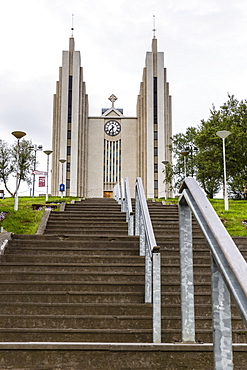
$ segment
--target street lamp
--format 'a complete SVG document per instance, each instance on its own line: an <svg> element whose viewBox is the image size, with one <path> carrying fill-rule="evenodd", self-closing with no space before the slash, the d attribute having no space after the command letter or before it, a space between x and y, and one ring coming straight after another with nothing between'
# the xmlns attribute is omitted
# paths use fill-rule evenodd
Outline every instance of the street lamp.
<svg viewBox="0 0 247 370"><path fill-rule="evenodd" d="M228 197L227 193L226 178L226 167L225 150L225 138L229 136L232 133L229 131L224 130L222 131L217 131L216 134L218 136L221 138L222 138L223 144L223 159L224 175L223 190L224 202L225 210L228 210Z"/></svg>
<svg viewBox="0 0 247 370"><path fill-rule="evenodd" d="M166 169L166 165L169 164L169 161L165 160L163 161L162 162L162 163ZM167 185L165 182L165 201L167 198ZM166 175L165 170L161 172L164 172L165 176L165 180L166 179Z"/></svg>
<svg viewBox="0 0 247 370"><path fill-rule="evenodd" d="M63 191L65 190L65 186L63 182L63 166L66 161L65 159L60 159L59 162L62 163L62 183L60 185L60 190L62 194L61 193L61 198L63 198Z"/></svg>
<svg viewBox="0 0 247 370"><path fill-rule="evenodd" d="M33 183L32 196L34 199L35 185L35 177L36 163L37 151L41 151L43 150L43 146L42 145L38 145L34 144L34 145L29 148L33 150L34 150L35 154L34 166L33 179Z"/></svg>
<svg viewBox="0 0 247 370"><path fill-rule="evenodd" d="M184 159L184 173L185 179L187 175L186 162L186 158L189 154L189 150L185 149L179 154L183 155Z"/></svg>
<svg viewBox="0 0 247 370"><path fill-rule="evenodd" d="M17 140L17 166L16 183L16 189L14 201L14 211L17 211L18 209L18 178L19 164L19 155L20 145L19 143L20 139L26 135L26 133L21 131L16 131L12 132L12 134Z"/></svg>
<svg viewBox="0 0 247 370"><path fill-rule="evenodd" d="M49 156L52 152L51 150L47 150L43 152L47 155L47 178L46 193L46 202L48 202L48 187L49 171Z"/></svg>
<svg viewBox="0 0 247 370"><path fill-rule="evenodd" d="M193 178L194 172L194 152L197 152L198 150L198 148L197 147L193 145L190 145L186 147L185 150L188 151L189 151L191 159L191 175Z"/></svg>

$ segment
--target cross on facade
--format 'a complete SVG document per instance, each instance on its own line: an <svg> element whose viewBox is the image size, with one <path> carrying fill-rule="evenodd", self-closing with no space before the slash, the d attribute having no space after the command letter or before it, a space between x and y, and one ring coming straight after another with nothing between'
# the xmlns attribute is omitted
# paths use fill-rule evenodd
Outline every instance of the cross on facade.
<svg viewBox="0 0 247 370"><path fill-rule="evenodd" d="M113 94L107 99L110 100L112 104L112 108L114 108L114 104L115 102L118 98Z"/></svg>

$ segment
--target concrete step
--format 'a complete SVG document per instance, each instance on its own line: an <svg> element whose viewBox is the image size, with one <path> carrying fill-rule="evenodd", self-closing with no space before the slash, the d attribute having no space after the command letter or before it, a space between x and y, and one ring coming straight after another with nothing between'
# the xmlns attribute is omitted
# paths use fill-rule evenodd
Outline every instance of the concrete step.
<svg viewBox="0 0 247 370"><path fill-rule="evenodd" d="M144 272L144 264L141 260L137 263L123 263L119 264L109 263L105 264L99 263L46 263L32 263L10 262L1 262L1 272L7 272L5 273L16 272L53 272L88 272L128 272L134 274L139 272L140 273ZM178 263L162 263L161 271L165 274L174 273L179 271L180 267ZM209 273L209 264L194 264L194 272L206 273L208 271Z"/></svg>
<svg viewBox="0 0 247 370"><path fill-rule="evenodd" d="M92 256L96 255L97 256L102 255L109 256L107 255L114 256L138 256L139 252L137 248L126 246L126 248L119 248L115 247L109 248L108 245L105 249L103 248L97 248L86 246L84 248L76 247L70 247L68 246L63 248L55 247L57 246L51 247L47 246L41 247L32 246L28 247L19 248L11 247L6 248L5 256L32 256L35 254L36 257L41 256L45 256L49 253L50 256L60 256L66 258L70 256L76 256L78 257L87 255L88 256Z"/></svg>
<svg viewBox="0 0 247 370"><path fill-rule="evenodd" d="M57 272L78 273L83 272L88 274L109 272L112 273L125 273L127 272L133 275L137 273L144 273L144 264L128 264L119 266L118 264L103 264L99 263L85 264L80 263L76 264L68 264L64 263L56 264L46 264L38 263L21 265L23 264L15 264L1 263L1 273L17 273L21 274L25 272L33 272L42 273L40 272L51 273Z"/></svg>
<svg viewBox="0 0 247 370"><path fill-rule="evenodd" d="M134 292L139 292L143 293L144 291L143 281L140 278L138 282L121 281L123 282L94 282L93 280L87 281L75 281L71 282L57 281L46 282L32 281L28 282L20 281L0 281L0 292L23 291L43 291L47 292L54 291L86 291L111 292L120 291L127 292L125 291ZM169 283L162 283L162 291L167 292L180 292L180 283L171 282ZM210 282L195 283L195 292L211 292L211 286Z"/></svg>
<svg viewBox="0 0 247 370"><path fill-rule="evenodd" d="M74 237L77 238L91 237L96 237L94 238L101 237L107 237L109 234L106 230L96 231L94 229L93 233L90 234L90 230L86 230L80 229L82 230L73 230ZM66 234L66 237L70 237L69 230L65 231L62 229L57 230L55 229L50 229L45 232L45 235L55 236L64 237ZM127 235L127 229L126 231L124 230L120 232L117 230L111 233L113 238L116 237L116 238Z"/></svg>
<svg viewBox="0 0 247 370"><path fill-rule="evenodd" d="M96 303L77 303L72 305L69 303L51 303L29 302L9 302L1 304L1 314L38 315L56 315L54 314L63 315L83 315L87 314L96 315L138 315L152 315L152 305L150 304L127 303L124 305L120 305L117 303L102 303L99 305ZM162 304L162 315L168 316L181 315L181 307L180 303L176 304ZM211 304L197 304L195 308L196 316L207 316L210 318L212 309ZM239 317L237 307L232 303L231 310L233 316Z"/></svg>
<svg viewBox="0 0 247 370"><path fill-rule="evenodd" d="M100 329L127 329L131 330L136 329L152 329L152 316L128 315L129 316L119 315L92 315L88 314L84 315L34 315L1 315L0 314L1 327L6 329L11 328L33 328L37 329L41 328L54 329Z"/></svg>
<svg viewBox="0 0 247 370"><path fill-rule="evenodd" d="M100 281L111 282L122 282L128 280L129 282L142 281L144 282L144 272L137 272L133 273L124 271L124 272L118 270L113 272L111 271L102 272L102 271L77 272L73 272L68 269L67 271L20 271L4 272L0 271L0 281L42 281L46 282L55 281L80 281L93 279L94 282Z"/></svg>
<svg viewBox="0 0 247 370"><path fill-rule="evenodd" d="M137 263L144 262L144 257L138 255L138 250L132 252L136 252L128 255L126 250L124 255L119 255L122 250L109 250L109 254L105 254L103 249L99 250L91 250L92 253L86 253L89 251L85 248L78 251L78 249L70 250L67 249L61 253L58 249L52 250L53 254L47 249L26 249L21 254L21 250L15 251L10 246L4 255L0 256L0 260L4 263L16 263L21 262L30 264L31 263L47 263L51 264L66 263L98 263L107 264L112 263L116 264ZM179 265L180 261L180 257L176 251L172 254L162 254L161 259L161 266L174 265ZM195 265L208 265L210 268L210 257L208 253L203 252L198 255L194 252L194 261ZM243 252L243 256L246 256L246 252ZM116 252L112 255L110 252Z"/></svg>
<svg viewBox="0 0 247 370"><path fill-rule="evenodd" d="M67 230L64 228L54 229L52 228L45 231L45 235L64 236L65 234L70 235L70 232L78 237L84 238L84 236L91 236L93 237L104 236L108 237L109 233L106 229L99 230L79 229ZM120 231L116 229L111 232L112 237L119 237L127 235L127 229L120 230Z"/></svg>
<svg viewBox="0 0 247 370"><path fill-rule="evenodd" d="M16 291L9 292L0 292L0 303L19 302L30 302L53 303L99 303L97 304L106 303L144 303L144 294L136 292L114 292L80 291L70 291L66 292L62 291L53 291L49 292L31 291L22 292Z"/></svg>
<svg viewBox="0 0 247 370"><path fill-rule="evenodd" d="M52 270L46 271L22 271L16 270L11 272L5 271L6 272L0 271L0 281L47 281L45 282L52 281L86 281L93 280L94 282L101 281L111 282L113 281L122 282L127 280L129 282L138 281L144 281L144 269L140 272L135 272L135 273L127 271L104 271L106 272L98 271L79 271L74 272L67 269L66 271L59 271L50 269ZM172 273L167 271L161 277L162 284L179 283L180 281L180 272L178 271ZM194 279L195 283L206 282L211 282L211 274L209 269L205 272L201 272L200 270L194 273Z"/></svg>
<svg viewBox="0 0 247 370"><path fill-rule="evenodd" d="M123 305L116 303L110 303L110 302L98 304L98 303L59 303L54 302L50 303L30 302L5 302L1 304L1 314L36 315L84 315L88 314L93 315L125 315L123 316L132 315L139 315L152 316L152 304L134 303L126 303Z"/></svg>
<svg viewBox="0 0 247 370"><path fill-rule="evenodd" d="M96 227L90 223L89 224L85 223L78 222L77 224L73 223L66 222L65 224L61 224L60 222L49 223L49 221L46 228L46 230L60 230L65 232L74 233L85 233L86 230L89 233L96 234L102 231L109 233L108 226L109 228L109 223L105 222L106 223L97 223L97 227ZM118 223L111 223L111 234L114 230L115 231L120 233L124 231L125 233L128 229L128 226L126 222L121 222L123 223L116 222Z"/></svg>
<svg viewBox="0 0 247 370"><path fill-rule="evenodd" d="M104 292L100 291L72 290L64 291L65 290L49 291L31 291L18 291L0 292L0 302L42 302L47 303L51 302L70 303L104 303L102 302L121 303L127 302L132 303L144 303L144 292L136 292L122 291L112 292L108 291ZM181 301L180 296L180 292L172 292L162 290L162 304L179 304ZM195 304L211 304L211 292L205 292L199 291L195 293Z"/></svg>
<svg viewBox="0 0 247 370"><path fill-rule="evenodd" d="M86 343L84 342L99 343L152 343L152 329L116 329L56 329L14 328L4 329L0 328L0 342L61 342L79 342ZM181 341L181 331L177 329L162 329L162 343L172 343ZM212 330L208 329L198 329L196 333L196 343L212 343ZM241 330L233 330L232 337L234 343L245 343L246 339L246 334Z"/></svg>
<svg viewBox="0 0 247 370"><path fill-rule="evenodd" d="M52 214L48 221L49 223L58 222L71 222L69 223L76 222L94 223L96 219L99 222L111 222L115 223L120 222L126 222L126 218L125 214L121 214L117 213L113 215L109 215L105 216L91 214L85 213L79 215L78 213L72 214L62 213L64 214L59 215L56 217Z"/></svg>
<svg viewBox="0 0 247 370"><path fill-rule="evenodd" d="M45 359L49 359L50 369L61 369L66 367L71 370L81 370L82 363L87 370L96 369L112 369L116 370L125 369L136 369L141 367L143 369L157 369L170 370L182 368L186 370L197 369L204 370L213 369L213 353L212 344L183 344L179 343L173 344L128 344L106 343L102 344L96 343L71 343L67 345L60 343L20 343L17 345L7 343L3 343L0 348L0 353L3 368L8 368L33 370L35 368L39 368ZM233 349L234 353L234 362L237 363L238 369L244 369L247 361L246 349L244 345L234 345Z"/></svg>
<svg viewBox="0 0 247 370"><path fill-rule="evenodd" d="M104 292L132 292L132 293L136 292L139 294L144 292L144 281L139 280L139 282L134 281L134 282L125 281L119 282L108 282L80 281L74 281L70 282L64 281L53 281L49 282L37 281L22 282L14 281L0 281L0 292L24 292L32 291L45 292L60 291L67 292L74 291L76 292L81 291Z"/></svg>
<svg viewBox="0 0 247 370"><path fill-rule="evenodd" d="M7 254L0 257L0 261L8 263L26 263L31 264L42 263L57 264L62 263L71 264L80 263L84 264L88 263L105 264L118 264L139 263L143 260L144 263L144 257L129 255L118 256L118 255L113 256L111 255L99 255L95 254L90 256L86 254L85 255L86 251L84 251L84 255L78 256L75 250L74 256L71 256L71 254L63 255L51 256L53 255L46 254L39 256L34 254L30 255L21 254L23 255ZM172 262L174 259L171 259Z"/></svg>
<svg viewBox="0 0 247 370"><path fill-rule="evenodd" d="M0 314L1 327L6 329L11 328L33 328L37 329L41 328L54 329L112 329L116 328L121 329L152 329L152 316L128 315L129 316L121 315L91 315L89 313L85 315L18 315ZM179 329L181 326L181 316L174 316L162 316L162 326L163 330L172 329ZM196 330L205 329L212 330L212 319L206 316L198 316L196 322ZM233 330L245 330L245 328L240 317L232 317L232 324Z"/></svg>
<svg viewBox="0 0 247 370"><path fill-rule="evenodd" d="M87 242L94 242L96 241L100 243L103 242L119 242L128 241L130 244L132 241L136 241L135 242L139 240L139 236L126 236L128 235L118 237L114 236L114 237L110 234L107 236L103 236L85 235L82 240L79 238L77 234L73 235L74 234L69 234L63 233L65 234L61 236L45 235L40 235L34 234L36 235L30 234L32 235L26 234L13 234L12 237L12 241L25 241L25 243L30 242L35 242L35 241L39 243L43 241L51 241L49 242L56 241L69 241L82 242L80 243Z"/></svg>

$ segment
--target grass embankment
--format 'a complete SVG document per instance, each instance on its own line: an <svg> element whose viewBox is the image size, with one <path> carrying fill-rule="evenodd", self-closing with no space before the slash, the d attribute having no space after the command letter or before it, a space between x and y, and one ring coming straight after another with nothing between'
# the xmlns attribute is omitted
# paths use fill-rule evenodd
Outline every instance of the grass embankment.
<svg viewBox="0 0 247 370"><path fill-rule="evenodd" d="M0 221L0 225L7 231L17 234L35 234L42 217L44 209L38 210L32 210L32 204L36 204L45 205L45 197L19 197L19 206L18 211L14 211L14 198L7 198L3 200L0 200L0 220L2 211L6 216L4 220ZM247 236L247 201L239 201L229 200L229 211L224 211L224 201L221 199L214 199L210 201L224 225L231 236ZM79 199L72 197L66 197L62 198L58 197L49 197L49 202L59 203L63 202L71 202L72 199ZM170 199L165 202L168 204L176 204L178 199Z"/></svg>
<svg viewBox="0 0 247 370"><path fill-rule="evenodd" d="M212 199L210 201L213 207L226 228L228 232L231 236L247 236L247 201L243 200L229 200L229 210L227 211L224 210L224 201L220 199Z"/></svg>
<svg viewBox="0 0 247 370"><path fill-rule="evenodd" d="M217 214L221 220L228 232L232 236L247 236L247 201L242 200L236 201L238 200L229 200L229 210L227 211L224 210L224 199L210 199L210 201ZM171 199L166 200L166 204L177 204L178 198L174 199L170 198ZM165 200L163 199L158 199L157 201Z"/></svg>
<svg viewBox="0 0 247 370"><path fill-rule="evenodd" d="M44 210L41 205L45 205L45 197L19 197L18 207L18 211L14 211L14 198L7 198L3 200L0 200L0 224L4 229L5 231L12 232L16 234L35 234L37 230L43 214ZM58 197L49 197L49 203L52 202L59 205L62 201L65 202L71 202L72 199L77 199L79 198L67 197L62 198ZM33 210L32 207L33 204L40 204L41 206L39 210ZM1 220L2 216L4 216L3 222Z"/></svg>

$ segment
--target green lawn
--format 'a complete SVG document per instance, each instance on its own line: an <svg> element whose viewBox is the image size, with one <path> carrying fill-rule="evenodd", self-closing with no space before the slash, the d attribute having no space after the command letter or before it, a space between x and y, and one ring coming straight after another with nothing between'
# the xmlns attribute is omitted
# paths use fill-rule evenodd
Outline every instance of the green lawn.
<svg viewBox="0 0 247 370"><path fill-rule="evenodd" d="M231 236L247 236L247 201L241 200L233 200L229 199L229 210L227 211L224 210L224 199L209 199L212 205L222 222ZM166 200L166 204L177 204L179 198L173 199L171 198ZM165 199L161 198L156 201L161 201Z"/></svg>
<svg viewBox="0 0 247 370"><path fill-rule="evenodd" d="M14 198L7 198L3 200L0 200L0 217L3 212L5 216L4 221L0 221L0 224L6 231L18 234L35 234L37 230L44 211L43 209L39 210L32 210L32 204L38 204L45 205L45 197L19 197L19 207L18 211L14 211ZM229 211L224 211L224 201L221 199L214 199L210 201L215 210L231 236L247 236L247 201L242 200L238 201L233 200L229 200ZM59 204L63 201L69 202L73 199L79 199L72 197L65 197L62 199L59 197L49 197L49 201ZM176 204L178 199L170 199L166 201L169 204Z"/></svg>
<svg viewBox="0 0 247 370"><path fill-rule="evenodd" d="M35 234L37 230L43 214L44 210L42 207L40 210L32 210L32 204L36 204L45 205L45 197L19 197L18 211L14 211L14 198L7 198L3 200L0 200L0 218L1 215L5 216L4 220L0 222L0 224L6 231L15 233L16 234ZM58 197L49 197L49 202L53 202L59 206L62 201L71 202L72 199L77 199L79 198L67 197L62 198Z"/></svg>
<svg viewBox="0 0 247 370"><path fill-rule="evenodd" d="M247 201L243 200L229 200L229 210L227 211L224 210L224 201L220 199L214 199L210 201L211 203L227 230L231 236L247 236Z"/></svg>

